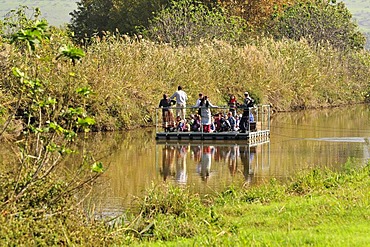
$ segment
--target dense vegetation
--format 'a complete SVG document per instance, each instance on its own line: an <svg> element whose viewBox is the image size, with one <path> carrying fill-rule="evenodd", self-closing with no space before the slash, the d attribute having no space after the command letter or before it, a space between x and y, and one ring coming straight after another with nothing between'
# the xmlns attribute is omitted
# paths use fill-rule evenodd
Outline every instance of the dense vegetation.
<svg viewBox="0 0 370 247"><path fill-rule="evenodd" d="M364 40L350 19L350 15L343 5L319 5L315 7L306 3L287 8L285 12L273 12L273 17L258 29L264 29L274 36L256 36L256 32L248 31L251 26L240 17L227 15L221 7L209 9L200 3L195 4L187 0L184 0L161 11L150 21L143 37L122 35L106 31L104 36L89 37L89 45L84 47L85 57L82 63L73 58L70 64L55 59L58 55L59 49L70 50L73 44L66 30L51 29L48 33L52 39L42 42L43 46L39 48L40 55L27 58L27 68L38 68L37 79L50 82L43 93L61 103L67 91L69 101L77 105L82 102L77 98L73 98L73 92L79 88L89 88L88 97L83 101L88 112L95 120L94 130L115 130L153 124L154 111L163 93L173 93L179 84L183 85L190 97L190 101L195 101L199 91L209 94L215 104L224 105L229 94L235 94L239 97L248 89L259 102L272 104L275 111L281 111L346 104L356 102L362 102L368 98L369 54L363 50ZM19 14L4 21L2 48L3 60L2 73L4 110L5 115L14 111L14 104L9 104L8 98L17 96L12 87L16 79L11 72L12 67L23 62L24 57L13 44L6 44L9 36L32 24L20 18ZM312 9L316 11L311 14L319 17L312 21L320 23L321 27L315 29L313 24L303 33L293 32L295 36L290 36L286 29L280 28L280 33L271 28L279 25L287 26L291 25L293 30L300 30L299 25L304 25L298 17L309 14ZM330 36L320 35L325 28L339 34ZM338 20L331 20L325 25L326 18L320 16L338 16ZM20 104L17 114L22 116L26 109ZM68 72L73 66L73 78ZM210 28L213 24L218 26L214 29ZM324 9L320 15L318 9ZM183 16L179 13L190 13ZM171 20L171 12L175 19Z"/></svg>
<svg viewBox="0 0 370 247"><path fill-rule="evenodd" d="M172 93L180 83L189 95L191 104L196 101L197 94L201 91L209 95L216 105L225 105L228 94L233 93L240 99L244 91L249 91L262 103L271 103L276 111L280 111L346 104L363 101L367 95L369 72L368 67L369 57L366 52L342 54L329 47L322 47L318 50L312 50L305 40L298 42L287 40L276 42L270 39L259 40L258 44L239 47L223 42L215 42L211 45L203 44L178 49L167 45L158 45L145 40L138 41L111 36L102 41L97 39L86 51L86 55L82 63L75 64L73 76L62 71L68 71L73 65L58 60L57 65L52 60L58 55L51 51L46 52L47 59L32 59L28 61L31 67L39 66L38 79L50 82L45 91L45 95L64 97L64 92L71 92L69 100L75 104L82 103L78 98L73 98L73 92L80 87L88 87L93 91L85 101L88 112L96 119L95 130L115 130L135 127L139 125L151 125L157 105L163 93ZM2 75L4 85L4 99L9 98L15 78L12 76L10 63ZM8 61L20 62L24 59L8 45ZM50 49L56 50L60 48L57 39L48 45ZM7 100L3 106L11 106L11 101ZM20 109L18 113L25 111ZM58 103L61 99L56 98Z"/></svg>
<svg viewBox="0 0 370 247"><path fill-rule="evenodd" d="M40 13L36 10L34 18L27 18L22 8L1 23L0 56L0 139L4 142L9 139L10 150L15 150L14 155L0 163L0 221L5 222L0 229L2 244L57 245L96 245L103 242L130 244L142 241L173 241L179 238L188 238L203 244L231 243L227 236L241 245L254 240L253 235L242 227L251 215L245 214L241 221L223 218L229 215L224 206L235 213L256 208L259 212L271 213L277 206L282 213L285 205L292 212L300 213L291 204L298 200L306 211L313 209L304 196L315 198L316 209L315 214L336 222L343 214L359 221L362 232L365 237L368 217L363 213L369 204L368 198L369 172L368 167L360 171L341 174L313 172L289 185L272 184L267 188L259 188L255 190L233 189L215 197L210 197L206 204L198 197L178 188L150 191L140 204L140 212L124 215L123 220L109 226L86 216L80 206L86 193L103 170L103 165L83 149L82 160L72 159L71 171L60 164L64 158L74 154L73 145L76 137L90 131L120 130L153 124L154 111L163 93L172 93L181 83L194 103L200 90L208 95L215 104L224 105L229 94L236 94L239 98L247 89L259 103L271 103L275 111L281 111L355 103L369 99L369 54L363 50L364 40L342 5L324 1L303 2L286 5L287 1L250 1L250 5L231 5L227 1L216 7L213 2L182 1L165 3L164 8L141 15L138 9L151 10L163 5L159 2L148 2L147 8L142 8L144 2L96 1L81 1L79 11L75 12L71 30L49 28L47 22L38 18ZM270 244L281 240L293 244L306 244L285 238L278 231L276 237L257 240L256 244ZM124 32L132 35L122 35L117 23L123 23L115 17L125 16L123 10L132 15L124 19L139 21L128 25L132 30L123 28ZM304 24L299 20L308 14L319 24L303 33L299 33ZM333 203L334 198L339 200L339 213L333 216L326 210L321 211L325 202ZM257 229L271 232L271 226L266 222L254 222ZM357 190L356 197L343 197L343 190ZM315 243L332 243L318 235L316 239L307 239ZM329 36L321 35L319 30L329 30L339 34ZM291 29L272 29L279 25L291 25ZM316 222L310 226L324 227L330 230L329 226ZM287 220L280 224L287 228L291 221ZM335 19L321 18L336 15ZM355 244L363 243L360 237ZM236 233L242 237L235 240ZM304 228L308 225L297 225Z"/></svg>
<svg viewBox="0 0 370 247"><path fill-rule="evenodd" d="M73 32L76 41L83 42L95 35L102 36L107 32L142 35L147 36L152 40L178 45L194 44L200 41L211 41L215 39L241 44L245 43L245 38L250 36L254 37L264 35L280 39L287 38L297 40L304 38L311 41L315 44L319 44L323 42L329 42L332 46L340 48L363 48L366 42L364 35L359 32L358 27L352 20L352 15L342 2L337 4L335 0L302 0L288 1L284 0L264 1L221 1L203 0L159 1L155 0L147 1L110 1L82 0L78 5L78 9L73 12L70 27Z"/></svg>

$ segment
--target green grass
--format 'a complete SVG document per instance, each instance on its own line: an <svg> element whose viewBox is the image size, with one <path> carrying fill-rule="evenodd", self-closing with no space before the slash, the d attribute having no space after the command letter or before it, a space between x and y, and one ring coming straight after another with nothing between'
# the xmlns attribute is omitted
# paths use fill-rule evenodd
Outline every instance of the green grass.
<svg viewBox="0 0 370 247"><path fill-rule="evenodd" d="M337 173L315 170L295 179L291 183L284 185L273 183L264 187L244 190L240 189L232 189L226 193L221 194L219 198L214 200L212 204L206 206L206 210L196 216L190 222L193 236L186 238L174 235L167 235L165 239L160 235L152 237L152 241L136 242L139 246L367 246L370 240L370 215L369 211L370 201L370 194L368 188L370 184L369 167L361 171ZM172 222L166 221L166 228L170 229L178 223L174 219ZM307 191L297 190L297 183L305 186ZM163 221L167 216L154 218L154 222ZM253 194L254 201L247 200ZM157 224L158 228L165 227L161 224ZM157 228L156 233L160 234L161 230ZM324 184L323 181L331 181Z"/></svg>
<svg viewBox="0 0 370 247"><path fill-rule="evenodd" d="M346 209L340 208L343 206L341 202L337 202L335 198L325 195L320 196L292 198L288 198L282 202L276 202L266 205L242 205L239 210L243 212L242 214L225 218L225 221L232 222L232 226L236 227L238 230L237 234L231 234L233 239L230 243L235 242L241 245L250 243L266 245L278 245L301 246L305 245L338 246L342 244L354 244L358 246L364 246L368 240L369 228L370 224L366 220L364 213L357 210L365 210L366 208L360 209L352 207ZM234 210L235 206L226 209L222 209L220 213L222 214L223 210ZM224 242L225 237L220 242Z"/></svg>

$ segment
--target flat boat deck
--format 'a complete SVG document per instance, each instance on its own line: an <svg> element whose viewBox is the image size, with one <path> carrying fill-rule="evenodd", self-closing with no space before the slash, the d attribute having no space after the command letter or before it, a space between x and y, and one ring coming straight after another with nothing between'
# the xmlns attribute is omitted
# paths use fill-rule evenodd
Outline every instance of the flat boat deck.
<svg viewBox="0 0 370 247"><path fill-rule="evenodd" d="M193 132L195 131L173 131L168 132L164 131L157 131L162 128L159 118L161 120L160 114L162 110L159 108L157 108L156 113L156 140L170 140L174 141L179 140L219 140L239 140L248 142L248 144L258 144L270 141L269 140L270 134L270 107L266 105L254 107L253 110L255 117L255 122L250 122L246 132L235 131L213 132L209 133L200 131ZM224 108L217 107L219 111ZM223 110L228 110L228 107ZM252 108L249 110L252 112Z"/></svg>
<svg viewBox="0 0 370 247"><path fill-rule="evenodd" d="M200 132L158 132L156 136L157 139L173 139L182 140L180 139L189 140L248 140L249 138L249 132L243 133L241 133L237 131L231 131L229 132L214 132L210 133Z"/></svg>
<svg viewBox="0 0 370 247"><path fill-rule="evenodd" d="M260 131L242 133L237 131L223 132L215 132L211 133L199 132L160 132L156 133L156 139L159 140L215 140L213 141L220 140L239 140L249 142L247 143L251 145L264 143L269 141L269 137L270 133L269 130L264 130Z"/></svg>

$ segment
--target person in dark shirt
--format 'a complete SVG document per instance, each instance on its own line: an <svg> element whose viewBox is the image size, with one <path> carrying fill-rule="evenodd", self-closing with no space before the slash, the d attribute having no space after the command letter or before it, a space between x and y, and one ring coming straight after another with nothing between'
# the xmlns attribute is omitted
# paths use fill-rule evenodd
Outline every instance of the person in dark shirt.
<svg viewBox="0 0 370 247"><path fill-rule="evenodd" d="M244 95L245 97L241 106L243 108L243 112L242 117L240 120L240 125L239 123L240 131L242 132L246 132L248 128L250 115L250 108L254 106L254 100L250 97L248 92L245 92Z"/></svg>
<svg viewBox="0 0 370 247"><path fill-rule="evenodd" d="M172 103L170 99L167 94L163 94L163 98L161 99L159 104L159 108L162 108L162 117L163 127L165 131L170 131L174 126L174 121L173 114L171 109Z"/></svg>

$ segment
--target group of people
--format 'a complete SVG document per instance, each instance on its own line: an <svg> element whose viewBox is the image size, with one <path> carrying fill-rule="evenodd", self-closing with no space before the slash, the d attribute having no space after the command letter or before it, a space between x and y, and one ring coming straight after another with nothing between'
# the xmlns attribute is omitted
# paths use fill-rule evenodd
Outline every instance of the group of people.
<svg viewBox="0 0 370 247"><path fill-rule="evenodd" d="M254 121L253 115L249 109L254 106L254 100L250 97L248 92L243 93L245 97L242 104L238 103L235 96L231 94L228 104L228 113L224 114L220 112L214 115L211 112L211 108L219 108L210 102L209 97L200 93L195 105L191 107L199 109L196 114L191 114L189 118L186 118L186 105L189 98L181 86L178 86L178 90L170 97L165 93L160 101L159 106L162 110L163 124L164 131L199 131L208 132L238 131L245 132L248 128L248 123ZM244 112L240 115L237 114L237 109L242 108ZM176 108L176 117L173 116L172 108Z"/></svg>

